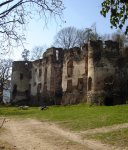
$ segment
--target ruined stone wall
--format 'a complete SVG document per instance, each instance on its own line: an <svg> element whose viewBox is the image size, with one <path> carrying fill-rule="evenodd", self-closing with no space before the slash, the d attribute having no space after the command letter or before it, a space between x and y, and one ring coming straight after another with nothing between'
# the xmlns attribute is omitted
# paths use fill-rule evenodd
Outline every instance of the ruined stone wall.
<svg viewBox="0 0 128 150"><path fill-rule="evenodd" d="M53 47L53 48L47 50L43 57L44 57L43 60L46 58L46 63L44 63L45 70L44 77L44 84L43 88L42 97L48 106L49 105L59 104L61 103L62 93L62 67L63 63L62 65L63 59L63 50L61 48L57 48ZM47 74L46 72L47 70Z"/></svg>
<svg viewBox="0 0 128 150"><path fill-rule="evenodd" d="M63 49L59 48L54 48L52 59L53 60L51 64L51 78L50 93L50 103L54 105L59 105L61 104L62 94L62 76L63 60ZM57 54L56 52L57 49Z"/></svg>
<svg viewBox="0 0 128 150"><path fill-rule="evenodd" d="M102 42L91 42L90 40L89 44L88 61L88 82L87 87L88 85L87 98L87 102L90 103L99 103L98 98L100 97L104 97L104 99L103 103L106 105L113 105L118 104L125 103L125 101L127 96L125 96L125 98L122 97L122 92L126 94L128 89L126 84L124 84L125 89L123 89L123 84L121 83L127 83L127 79L128 75L126 64L124 68L120 68L119 61L119 44L116 42L110 41L106 41L105 44L105 48L102 47ZM100 49L99 57L99 59L96 59L95 56L94 56L97 50L99 51ZM125 72L124 75L122 75L122 72Z"/></svg>
<svg viewBox="0 0 128 150"><path fill-rule="evenodd" d="M63 66L62 83L62 88L63 92L62 103L64 105L71 104L75 104L79 103L80 99L82 99L83 96L85 96L86 90L86 83L87 77L85 71L85 54L87 54L83 51L82 53L79 48L73 48L75 49L71 49L65 52L64 57Z"/></svg>
<svg viewBox="0 0 128 150"><path fill-rule="evenodd" d="M30 79L29 73L29 69L27 68L31 68L31 62L19 61L14 61L12 65L12 72L11 87L11 102L12 104L19 103L23 103L23 104L27 103L28 98L29 86L29 77Z"/></svg>

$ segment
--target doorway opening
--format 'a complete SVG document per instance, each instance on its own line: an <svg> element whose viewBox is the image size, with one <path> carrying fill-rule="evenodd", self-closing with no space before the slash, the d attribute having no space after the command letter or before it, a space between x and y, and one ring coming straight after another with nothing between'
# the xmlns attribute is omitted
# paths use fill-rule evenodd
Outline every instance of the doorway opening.
<svg viewBox="0 0 128 150"><path fill-rule="evenodd" d="M107 106L113 106L113 98L109 97L106 97L104 101L104 105Z"/></svg>

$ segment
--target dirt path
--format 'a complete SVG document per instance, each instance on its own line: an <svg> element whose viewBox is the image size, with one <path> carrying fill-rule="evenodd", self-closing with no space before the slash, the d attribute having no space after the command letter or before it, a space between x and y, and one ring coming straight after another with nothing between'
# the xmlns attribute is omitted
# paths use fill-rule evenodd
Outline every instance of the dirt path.
<svg viewBox="0 0 128 150"><path fill-rule="evenodd" d="M8 122L4 124L4 128L7 130L0 135L0 140L8 142L15 146L17 149L22 150L64 150L68 149L73 150L113 150L113 149L117 150L121 150L121 148L113 147L107 146L109 145L102 144L98 141L94 140L82 140L82 132L78 133L64 130L54 123L44 122L40 122L36 120L32 119L29 119L25 120L11 120ZM86 130L87 134L89 131L92 132L90 129L88 132ZM126 127L128 124L124 126ZM84 134L86 133L84 132L83 132Z"/></svg>

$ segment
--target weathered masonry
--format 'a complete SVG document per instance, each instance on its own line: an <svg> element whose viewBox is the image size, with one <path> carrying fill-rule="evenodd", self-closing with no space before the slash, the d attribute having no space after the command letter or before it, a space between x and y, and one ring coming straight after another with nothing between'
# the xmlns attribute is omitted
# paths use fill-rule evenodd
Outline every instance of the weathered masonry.
<svg viewBox="0 0 128 150"><path fill-rule="evenodd" d="M17 61L13 62L12 72L11 89L11 104L24 104L32 106L47 105L61 105L76 104L81 102L94 103L99 103L102 97L102 103L107 106L111 105L127 103L128 99L128 49L119 49L119 45L117 42L109 41L105 41L104 47L102 41L90 41L83 46L82 50L77 47L67 50L62 49L53 47L47 50L44 54L42 59L33 62Z"/></svg>

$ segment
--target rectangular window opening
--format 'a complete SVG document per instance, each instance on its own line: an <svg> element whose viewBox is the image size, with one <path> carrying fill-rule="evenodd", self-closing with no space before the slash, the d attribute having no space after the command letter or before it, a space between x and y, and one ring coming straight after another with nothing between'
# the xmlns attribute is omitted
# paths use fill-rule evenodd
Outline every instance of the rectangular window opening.
<svg viewBox="0 0 128 150"><path fill-rule="evenodd" d="M30 80L32 77L32 71L30 71Z"/></svg>
<svg viewBox="0 0 128 150"><path fill-rule="evenodd" d="M20 80L23 80L23 73L21 73L20 76Z"/></svg>
<svg viewBox="0 0 128 150"><path fill-rule="evenodd" d="M83 90L83 78L78 78L78 90L81 91Z"/></svg>
<svg viewBox="0 0 128 150"><path fill-rule="evenodd" d="M29 94L31 94L31 84L29 84Z"/></svg>
<svg viewBox="0 0 128 150"><path fill-rule="evenodd" d="M45 68L45 81L47 78L47 68Z"/></svg>

